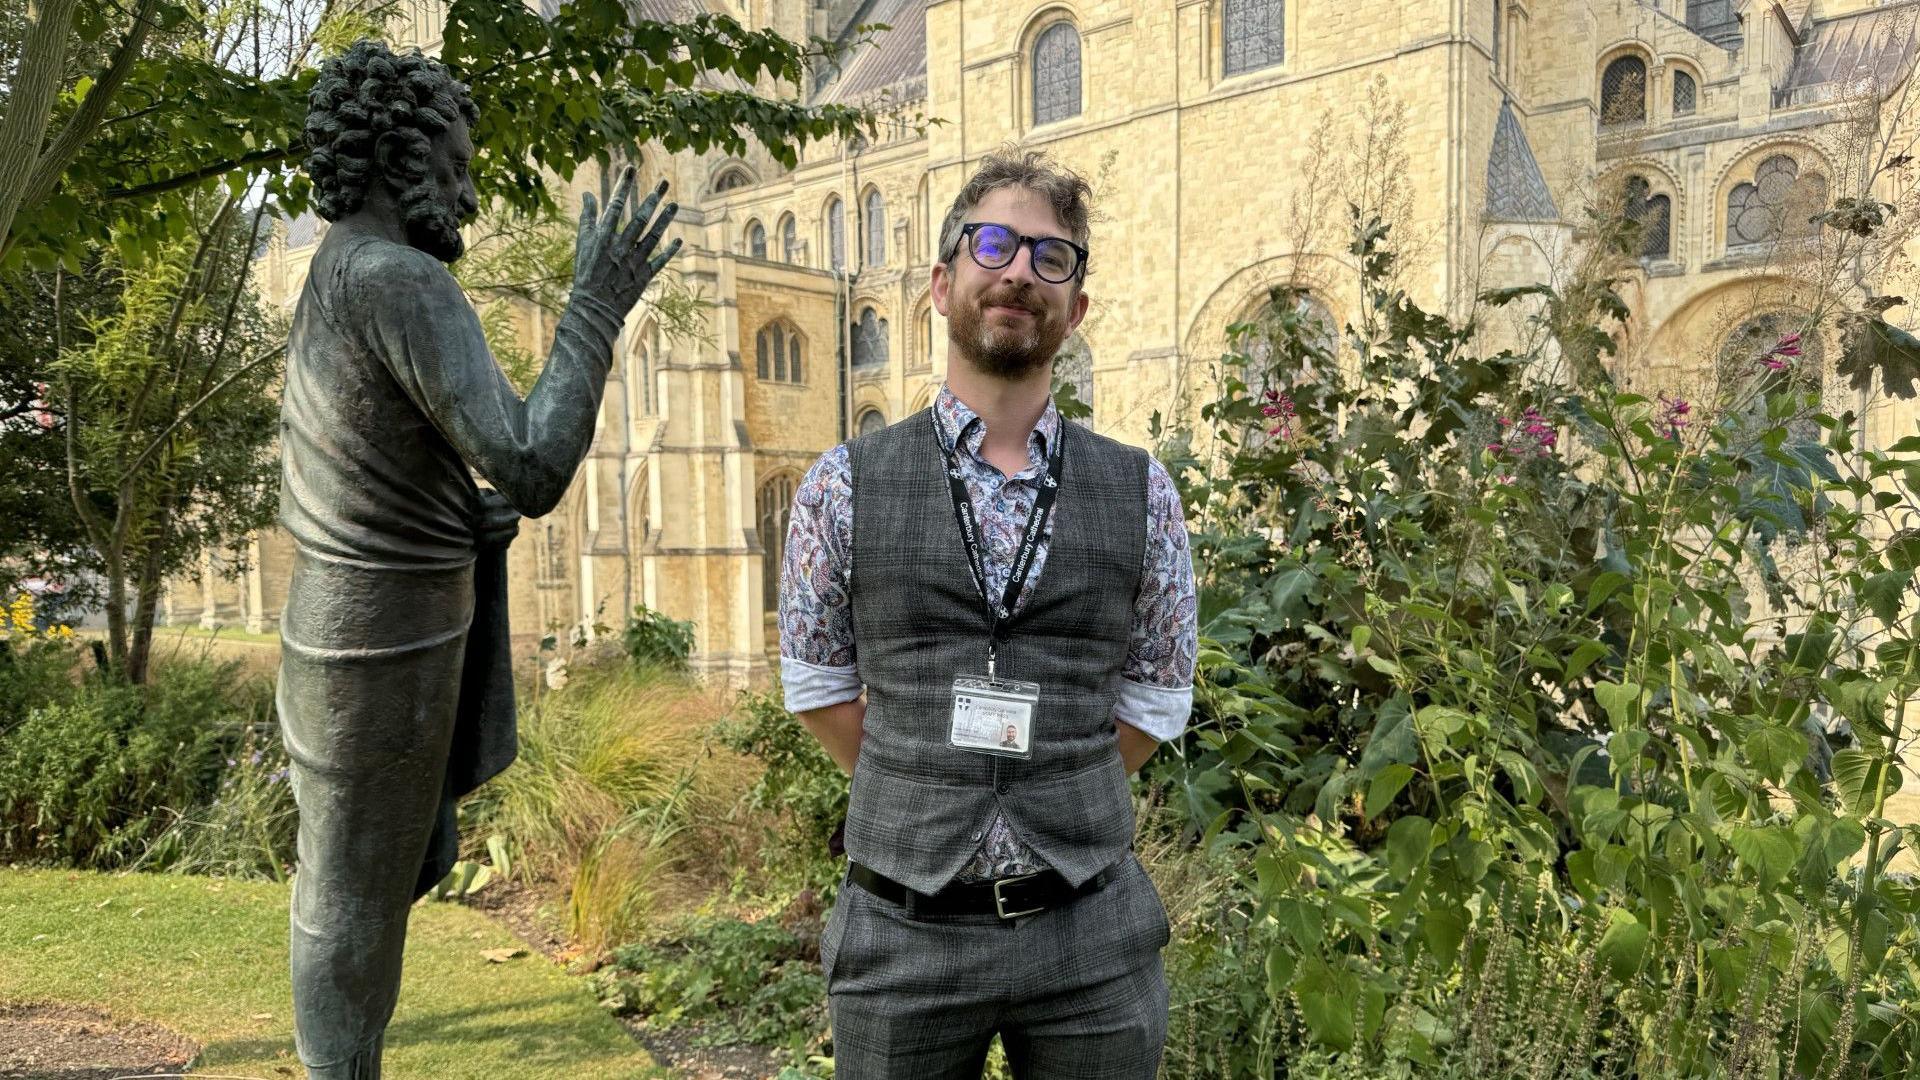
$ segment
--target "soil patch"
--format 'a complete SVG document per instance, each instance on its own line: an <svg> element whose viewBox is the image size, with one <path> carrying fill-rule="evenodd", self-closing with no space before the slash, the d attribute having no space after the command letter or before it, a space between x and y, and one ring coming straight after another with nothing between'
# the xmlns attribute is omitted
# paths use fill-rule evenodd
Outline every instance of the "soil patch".
<svg viewBox="0 0 1920 1080"><path fill-rule="evenodd" d="M183 1072L200 1050L192 1042L158 1025L116 1019L99 1011L63 1005L0 1004L0 1080L112 1080L123 1077Z"/></svg>

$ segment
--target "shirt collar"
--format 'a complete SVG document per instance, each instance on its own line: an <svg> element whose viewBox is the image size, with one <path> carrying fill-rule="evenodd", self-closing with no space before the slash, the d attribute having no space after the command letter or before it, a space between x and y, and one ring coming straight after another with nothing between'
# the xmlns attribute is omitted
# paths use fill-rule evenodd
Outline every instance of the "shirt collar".
<svg viewBox="0 0 1920 1080"><path fill-rule="evenodd" d="M981 417L962 401L943 383L932 407L936 431L944 448L952 452L958 447L978 459L987 428ZM1029 437L1029 463L1035 469L1044 469L1052 444L1058 433L1060 416L1050 396L1045 408Z"/></svg>

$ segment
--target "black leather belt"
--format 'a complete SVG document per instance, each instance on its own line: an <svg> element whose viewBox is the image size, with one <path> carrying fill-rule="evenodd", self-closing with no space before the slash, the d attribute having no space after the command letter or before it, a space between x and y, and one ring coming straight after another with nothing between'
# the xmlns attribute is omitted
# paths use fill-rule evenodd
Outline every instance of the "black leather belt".
<svg viewBox="0 0 1920 1080"><path fill-rule="evenodd" d="M878 898L906 908L909 915L991 913L1008 920L1039 913L1105 887L1117 875L1118 865L1104 869L1076 888L1054 870L984 882L950 885L933 895L919 893L856 862L849 862L849 878L863 889Z"/></svg>

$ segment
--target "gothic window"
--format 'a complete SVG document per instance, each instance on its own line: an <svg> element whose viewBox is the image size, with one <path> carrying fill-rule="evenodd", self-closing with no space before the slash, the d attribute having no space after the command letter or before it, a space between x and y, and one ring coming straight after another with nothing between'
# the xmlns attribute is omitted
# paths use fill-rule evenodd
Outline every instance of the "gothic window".
<svg viewBox="0 0 1920 1080"><path fill-rule="evenodd" d="M1033 124L1040 125L1079 115L1081 109L1081 51L1079 34L1072 24L1062 21L1050 26L1039 35L1033 47L1031 72L1033 100Z"/></svg>
<svg viewBox="0 0 1920 1080"><path fill-rule="evenodd" d="M918 199L920 215L921 236L919 249L922 259L930 259L934 240L932 232L931 204L928 178L924 173L919 185Z"/></svg>
<svg viewBox="0 0 1920 1080"><path fill-rule="evenodd" d="M1627 178L1623 208L1625 216L1640 225L1640 256L1644 258L1665 258L1670 254L1671 236L1671 200L1666 194L1653 195L1648 181L1642 176L1634 175Z"/></svg>
<svg viewBox="0 0 1920 1080"><path fill-rule="evenodd" d="M1675 69L1673 79L1673 90L1672 111L1675 116L1684 116L1694 113L1697 103L1697 85L1691 74Z"/></svg>
<svg viewBox="0 0 1920 1080"><path fill-rule="evenodd" d="M860 414L856 423L856 434L864 436L883 429L886 425L885 416L877 409L869 408Z"/></svg>
<svg viewBox="0 0 1920 1080"><path fill-rule="evenodd" d="M1815 172L1801 177L1798 162L1786 155L1772 155L1760 164L1752 181L1738 184L1729 192L1727 215L1727 245L1731 248L1754 246L1785 238L1791 239L1813 234L1818 226L1807 219L1825 206L1827 189L1824 177Z"/></svg>
<svg viewBox="0 0 1920 1080"><path fill-rule="evenodd" d="M828 203L827 217L828 243L831 269L840 270L845 268L845 249L844 204L837 196Z"/></svg>
<svg viewBox="0 0 1920 1080"><path fill-rule="evenodd" d="M1745 418L1750 425L1766 425L1768 414L1767 396L1793 388L1804 394L1821 390L1824 368L1824 351L1820 335L1806 326L1807 316L1786 310L1756 315L1741 323L1725 340L1718 360L1721 381L1731 386L1758 375L1762 380L1760 392L1753 394ZM1810 410L1802 410L1786 422L1788 434L1797 441L1818 441L1821 431ZM1763 362L1786 334L1800 333L1798 357L1777 357L1775 362L1786 362L1786 366L1776 371Z"/></svg>
<svg viewBox="0 0 1920 1080"><path fill-rule="evenodd" d="M716 179L712 188L717 194L746 187L751 184L751 177L744 169L735 167L725 170Z"/></svg>
<svg viewBox="0 0 1920 1080"><path fill-rule="evenodd" d="M1094 403L1094 385L1091 352L1085 341L1076 334L1065 342L1053 360L1053 379L1056 387L1063 384L1072 386L1076 400L1092 409Z"/></svg>
<svg viewBox="0 0 1920 1080"><path fill-rule="evenodd" d="M797 332L779 323L774 323L760 329L756 336L756 370L760 380L765 381L796 383L802 381L801 342Z"/></svg>
<svg viewBox="0 0 1920 1080"><path fill-rule="evenodd" d="M1231 76L1278 64L1284 59L1284 0L1225 0L1222 11L1222 36L1224 51L1224 75Z"/></svg>
<svg viewBox="0 0 1920 1080"><path fill-rule="evenodd" d="M561 531L557 524L550 522L545 524L543 540L543 552L542 567L544 580L550 583L567 581L567 555Z"/></svg>
<svg viewBox="0 0 1920 1080"><path fill-rule="evenodd" d="M767 479L761 484L757 497L758 529L763 550L763 606L767 612L777 612L779 586L784 559L784 549L790 522L795 482L791 475L781 474Z"/></svg>
<svg viewBox="0 0 1920 1080"><path fill-rule="evenodd" d="M636 344L634 369L640 384L642 413L650 415L655 411L653 398L654 392L652 362L650 350L644 337Z"/></svg>
<svg viewBox="0 0 1920 1080"><path fill-rule="evenodd" d="M1639 57L1630 55L1617 58L1605 68L1601 82L1600 123L1604 126L1644 123L1646 116L1646 65Z"/></svg>
<svg viewBox="0 0 1920 1080"><path fill-rule="evenodd" d="M919 347L918 366L922 369L930 368L933 348L932 323L932 312L929 308L921 313L918 338Z"/></svg>
<svg viewBox="0 0 1920 1080"><path fill-rule="evenodd" d="M856 369L883 369L888 362L888 320L879 316L874 308L869 307L863 310L854 330L852 366Z"/></svg>
<svg viewBox="0 0 1920 1080"><path fill-rule="evenodd" d="M797 227L795 219L792 214L786 214L783 219L781 225L781 233L782 255L783 261L791 264L799 262L799 247L797 235Z"/></svg>
<svg viewBox="0 0 1920 1080"><path fill-rule="evenodd" d="M865 243L864 247L865 263L868 267L884 267L886 260L885 228L886 206L884 198L877 189L870 189L866 195L864 213Z"/></svg>
<svg viewBox="0 0 1920 1080"><path fill-rule="evenodd" d="M749 224L747 240L748 244L748 253L752 258L766 259L766 230L760 222L754 221Z"/></svg>
<svg viewBox="0 0 1920 1080"><path fill-rule="evenodd" d="M1496 75L1502 74L1501 56L1502 28L1501 24L1503 15L1500 0L1492 0L1492 20L1491 51Z"/></svg>

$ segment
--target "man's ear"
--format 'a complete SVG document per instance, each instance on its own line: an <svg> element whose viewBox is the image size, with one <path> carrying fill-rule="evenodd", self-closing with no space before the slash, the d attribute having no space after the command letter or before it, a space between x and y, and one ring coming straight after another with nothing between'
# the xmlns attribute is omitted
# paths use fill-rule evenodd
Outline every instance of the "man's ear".
<svg viewBox="0 0 1920 1080"><path fill-rule="evenodd" d="M943 318L948 316L948 297L951 286L951 275L946 263L935 261L931 267L930 290L934 307Z"/></svg>
<svg viewBox="0 0 1920 1080"><path fill-rule="evenodd" d="M416 131L390 131L377 138L374 147L374 162L381 178L394 193L402 193L426 179L430 144L422 134Z"/></svg>

